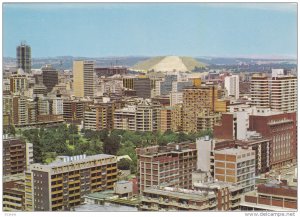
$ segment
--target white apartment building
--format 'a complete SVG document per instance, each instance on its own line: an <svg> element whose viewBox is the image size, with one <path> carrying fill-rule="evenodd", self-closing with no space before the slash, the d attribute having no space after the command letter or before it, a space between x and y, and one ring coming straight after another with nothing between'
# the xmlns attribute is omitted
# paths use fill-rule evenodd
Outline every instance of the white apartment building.
<svg viewBox="0 0 300 217"><path fill-rule="evenodd" d="M232 75L225 77L225 81L224 83L226 91L227 89L228 96L234 97L235 99L239 99L239 76L237 75Z"/></svg>

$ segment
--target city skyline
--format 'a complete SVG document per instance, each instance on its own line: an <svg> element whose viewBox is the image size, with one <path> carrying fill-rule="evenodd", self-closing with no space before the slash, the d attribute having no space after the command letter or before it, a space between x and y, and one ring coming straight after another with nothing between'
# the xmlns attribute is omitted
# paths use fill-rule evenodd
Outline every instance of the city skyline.
<svg viewBox="0 0 300 217"><path fill-rule="evenodd" d="M108 56L156 56L169 55L192 56L210 56L264 58L276 58L280 57L293 58L297 57L297 4L290 4L270 3L266 4L256 3L209 4L191 3L187 4L181 3L134 3L130 4L108 3L93 3L87 4L71 3L15 4L4 4L3 11L3 56L8 57L15 57L15 47L24 39L32 48L32 57L69 56L103 57Z"/></svg>

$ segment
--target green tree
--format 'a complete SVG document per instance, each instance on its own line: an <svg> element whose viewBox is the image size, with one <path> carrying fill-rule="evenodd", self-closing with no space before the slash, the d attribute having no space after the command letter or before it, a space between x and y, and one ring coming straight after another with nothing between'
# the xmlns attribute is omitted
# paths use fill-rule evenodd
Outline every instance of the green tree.
<svg viewBox="0 0 300 217"><path fill-rule="evenodd" d="M68 128L69 132L69 134L78 134L78 126L74 124L70 124Z"/></svg>
<svg viewBox="0 0 300 217"><path fill-rule="evenodd" d="M118 152L120 145L120 138L116 136L111 136L107 137L104 141L103 149L104 153L114 155Z"/></svg>
<svg viewBox="0 0 300 217"><path fill-rule="evenodd" d="M122 159L121 160L117 162L117 165L118 169L123 170L130 170L131 164L131 160L124 158Z"/></svg>

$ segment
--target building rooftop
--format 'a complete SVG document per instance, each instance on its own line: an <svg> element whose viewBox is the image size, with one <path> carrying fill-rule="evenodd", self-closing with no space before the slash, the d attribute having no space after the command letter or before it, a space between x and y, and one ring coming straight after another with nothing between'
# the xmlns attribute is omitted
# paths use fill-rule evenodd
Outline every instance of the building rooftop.
<svg viewBox="0 0 300 217"><path fill-rule="evenodd" d="M80 205L76 207L75 206L75 211L86 212L91 212L89 211L98 212L128 212L137 211L139 210L135 207L121 205L115 204L107 204L103 205L93 204L82 204L84 205Z"/></svg>
<svg viewBox="0 0 300 217"><path fill-rule="evenodd" d="M253 153L256 151L246 149L236 148L228 148L224 149L216 150L215 151L216 154L221 154L236 155L247 154L253 152Z"/></svg>
<svg viewBox="0 0 300 217"><path fill-rule="evenodd" d="M201 191L184 189L179 188L167 187L161 187L157 186L159 187L154 187L146 188L144 191L144 192L157 194L166 195L183 199L200 201L204 201L214 197L216 196L212 193L205 193Z"/></svg>
<svg viewBox="0 0 300 217"><path fill-rule="evenodd" d="M115 194L113 190L105 190L107 191L97 192L91 193L84 196L86 198L91 198L100 200L104 200L110 197L115 196Z"/></svg>
<svg viewBox="0 0 300 217"><path fill-rule="evenodd" d="M234 183L231 183L219 181L209 181L211 182L198 183L194 183L195 188L196 187L203 188L208 188L213 189L217 188L218 189L222 188L227 187L231 190L238 190L244 188Z"/></svg>
<svg viewBox="0 0 300 217"><path fill-rule="evenodd" d="M16 181L21 180L25 180L25 174L23 173L19 174L11 175L3 176L3 181L2 179L3 184L5 182Z"/></svg>
<svg viewBox="0 0 300 217"><path fill-rule="evenodd" d="M114 155L102 154L97 154L99 155L94 155L88 156L84 155L72 156L60 156L56 158L56 160L49 164L44 165L42 164L33 164L31 165L31 169L43 168L47 168L60 167L70 165L76 163L81 163L98 160L104 159L115 158L115 156Z"/></svg>

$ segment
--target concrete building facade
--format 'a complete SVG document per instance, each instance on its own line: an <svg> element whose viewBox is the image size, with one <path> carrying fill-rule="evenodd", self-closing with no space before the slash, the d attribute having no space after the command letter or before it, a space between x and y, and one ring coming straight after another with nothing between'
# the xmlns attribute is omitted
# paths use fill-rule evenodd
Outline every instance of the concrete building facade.
<svg viewBox="0 0 300 217"><path fill-rule="evenodd" d="M63 156L50 164L46 165L38 164L34 164L30 166L30 171L26 172L25 190L26 196L26 206L27 210L36 211L66 211L75 206L81 204L84 200L83 195L90 193L113 189L114 184L117 180L117 160L115 156L103 154L88 156L83 155L70 157L66 156Z"/></svg>

